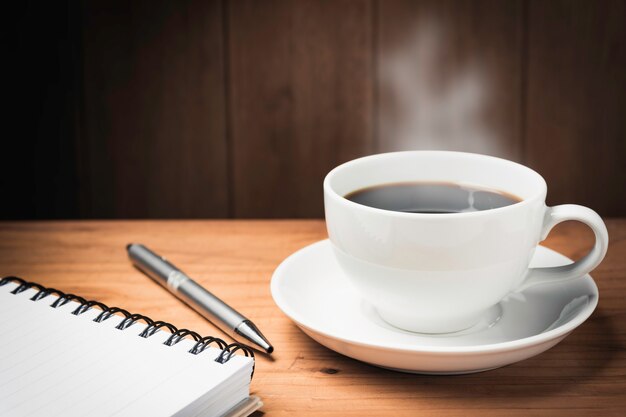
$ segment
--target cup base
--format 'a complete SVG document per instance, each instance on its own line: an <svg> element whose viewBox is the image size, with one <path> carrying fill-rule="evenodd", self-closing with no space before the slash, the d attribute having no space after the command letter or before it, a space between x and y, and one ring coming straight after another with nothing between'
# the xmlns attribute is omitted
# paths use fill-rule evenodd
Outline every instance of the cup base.
<svg viewBox="0 0 626 417"><path fill-rule="evenodd" d="M417 319L409 318L405 316L399 317L395 314L391 313L375 308L374 309L382 320L389 325L397 329L413 333L432 335L451 335L471 333L491 327L500 320L502 313L502 308L499 303L490 308L477 314L463 317L462 319L457 318L451 319L443 319L421 318Z"/></svg>

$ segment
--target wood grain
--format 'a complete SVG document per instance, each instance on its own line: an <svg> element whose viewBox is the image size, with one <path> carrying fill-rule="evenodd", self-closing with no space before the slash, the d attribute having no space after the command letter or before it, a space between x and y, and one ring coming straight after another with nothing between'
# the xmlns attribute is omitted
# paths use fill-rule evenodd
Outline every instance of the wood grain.
<svg viewBox="0 0 626 417"><path fill-rule="evenodd" d="M378 2L378 45L377 50L379 81L380 111L379 136L380 150L441 149L484 153L519 161L523 161L522 124L520 105L522 95L523 61L523 15L522 1L432 1L387 0ZM401 92L392 93L389 84L390 60L398 52L404 56L414 55L405 66L410 68L411 80L403 80ZM434 125L423 132L418 122L409 128L408 135L399 133L398 128L402 129L413 120L418 120L425 111L424 121ZM464 100L468 89L476 88L481 92L470 100L478 109L470 111ZM394 110L405 112L412 105L416 109L403 120ZM404 94L413 95L409 104L399 103L398 96ZM434 124L433 119L443 118L442 126ZM423 80L423 84L417 85L415 79Z"/></svg>
<svg viewBox="0 0 626 417"><path fill-rule="evenodd" d="M251 390L264 399L266 415L339 416L384 415L395 416L556 416L622 416L626 403L626 219L607 220L611 242L607 257L593 274L600 290L600 304L590 319L556 347L534 358L496 370L465 376L441 377L404 374L376 368L339 355L321 346L305 335L277 309L270 296L269 283L273 271L284 258L301 247L326 237L323 221L89 221L0 223L0 272L4 275L12 274L160 319L207 334L220 333L214 327L133 268L127 260L124 248L129 241L143 242L169 258L204 285L252 318L277 347L272 359L259 356ZM592 244L591 232L578 223L564 223L555 229L544 244L574 258L581 256Z"/></svg>
<svg viewBox="0 0 626 417"><path fill-rule="evenodd" d="M316 217L322 215L322 181L325 174L338 164L373 151L373 95L372 14L371 1L281 1L261 2L244 0L228 2L230 111L234 217Z"/></svg>
<svg viewBox="0 0 626 417"><path fill-rule="evenodd" d="M575 203L591 206L604 216L622 215L626 210L626 200L622 191L626 182L626 142L623 138L626 127L624 112L626 105L626 39L624 31L624 18L626 14L626 3L621 1L579 2L561 1L529 1L528 82L526 106L527 120L527 163L544 175L549 185L548 202L552 204Z"/></svg>
<svg viewBox="0 0 626 417"><path fill-rule="evenodd" d="M80 158L84 183L83 206L88 217L227 217L229 212L228 203L227 155L225 131L224 61L221 1L180 2L160 1L106 1L86 2L84 9L84 130Z"/></svg>

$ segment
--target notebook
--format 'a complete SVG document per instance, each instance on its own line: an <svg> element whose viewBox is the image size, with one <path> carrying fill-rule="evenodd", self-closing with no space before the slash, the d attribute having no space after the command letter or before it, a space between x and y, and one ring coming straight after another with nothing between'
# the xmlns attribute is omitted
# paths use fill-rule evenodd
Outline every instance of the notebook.
<svg viewBox="0 0 626 417"><path fill-rule="evenodd" d="M84 299L14 277L0 279L0 416L7 416L190 416L247 416L262 405L259 399L248 394L254 367L254 355L245 345L227 343L218 338L202 337L193 331L177 328L171 324Z"/></svg>

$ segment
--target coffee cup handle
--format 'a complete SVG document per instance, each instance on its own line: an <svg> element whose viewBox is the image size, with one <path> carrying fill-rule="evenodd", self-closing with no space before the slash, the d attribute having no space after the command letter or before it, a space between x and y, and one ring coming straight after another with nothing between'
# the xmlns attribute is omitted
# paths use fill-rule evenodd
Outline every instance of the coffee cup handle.
<svg viewBox="0 0 626 417"><path fill-rule="evenodd" d="M548 207L544 219L541 240L545 239L553 227L559 223L570 220L580 221L591 228L595 236L595 244L589 253L579 260L567 265L552 267L530 268L525 279L517 291L519 291L538 284L551 282L564 281L580 277L590 272L603 260L608 248L608 231L602 219L595 211L583 206L571 204L566 204L553 207Z"/></svg>

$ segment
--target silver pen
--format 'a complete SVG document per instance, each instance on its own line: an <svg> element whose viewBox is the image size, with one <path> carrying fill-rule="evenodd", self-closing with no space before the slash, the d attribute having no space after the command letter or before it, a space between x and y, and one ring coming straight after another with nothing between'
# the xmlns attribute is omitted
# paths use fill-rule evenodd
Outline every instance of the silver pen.
<svg viewBox="0 0 626 417"><path fill-rule="evenodd" d="M248 319L201 286L164 258L153 252L143 245L134 243L126 245L129 257L135 266L172 293L233 338L269 354L273 352L273 347L256 326Z"/></svg>

